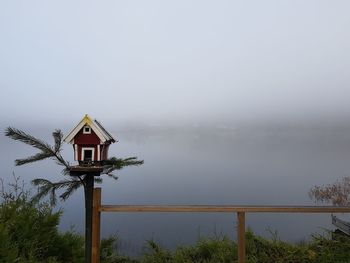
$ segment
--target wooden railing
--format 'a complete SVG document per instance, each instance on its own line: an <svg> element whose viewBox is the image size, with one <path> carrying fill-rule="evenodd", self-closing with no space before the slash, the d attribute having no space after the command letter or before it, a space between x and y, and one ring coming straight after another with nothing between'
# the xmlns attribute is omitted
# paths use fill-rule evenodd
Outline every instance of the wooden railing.
<svg viewBox="0 0 350 263"><path fill-rule="evenodd" d="M246 255L245 246L245 213L350 213L350 207L318 206L233 206L229 205L225 206L216 206L212 205L208 206L204 205L159 206L153 205L101 205L101 188L94 188L93 217L93 241L92 258L94 263L99 263L100 226L100 218L101 212L181 212L185 212L226 213L237 213L237 235L238 257L238 263L244 263Z"/></svg>

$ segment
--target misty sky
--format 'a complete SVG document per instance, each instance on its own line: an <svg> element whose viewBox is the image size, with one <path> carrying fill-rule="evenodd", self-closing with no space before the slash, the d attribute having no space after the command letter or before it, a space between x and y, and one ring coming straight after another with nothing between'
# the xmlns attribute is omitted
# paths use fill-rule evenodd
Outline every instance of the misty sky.
<svg viewBox="0 0 350 263"><path fill-rule="evenodd" d="M204 119L305 118L330 118L336 116L344 117L350 114L350 26L350 1L295 0L257 1L192 1L188 0L166 1L162 0L132 1L98 1L76 0L46 1L0 1L0 85L1 91L0 120L34 120L38 121L63 120L76 122L86 113L103 120L180 119Z"/></svg>

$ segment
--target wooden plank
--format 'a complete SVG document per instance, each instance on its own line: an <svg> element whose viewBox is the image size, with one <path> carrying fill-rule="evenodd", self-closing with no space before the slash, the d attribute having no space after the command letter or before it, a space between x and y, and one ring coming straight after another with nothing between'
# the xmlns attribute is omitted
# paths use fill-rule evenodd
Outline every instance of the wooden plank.
<svg viewBox="0 0 350 263"><path fill-rule="evenodd" d="M99 254L100 248L100 219L101 211L100 213L101 201L101 188L96 188L94 189L93 198L93 210L92 231L92 263L99 263L100 261L100 252Z"/></svg>
<svg viewBox="0 0 350 263"><path fill-rule="evenodd" d="M245 213L243 212L238 212L237 215L238 220L237 231L237 236L238 254L238 263L245 263L245 255L246 251L245 244Z"/></svg>
<svg viewBox="0 0 350 263"><path fill-rule="evenodd" d="M88 176L100 176L100 174L103 170L103 167L99 166L73 166L69 169L71 177L72 176L90 175Z"/></svg>
<svg viewBox="0 0 350 263"><path fill-rule="evenodd" d="M350 213L350 206L346 207L322 206L218 206L212 205L208 206L204 205L183 205L179 206L175 205L169 206L147 205L103 205L99 208L101 212L223 212L227 213L232 212L244 212L255 213L259 212L268 213Z"/></svg>
<svg viewBox="0 0 350 263"><path fill-rule="evenodd" d="M345 233L345 234L350 235L350 223L342 220L332 215L332 224L336 226L340 230Z"/></svg>

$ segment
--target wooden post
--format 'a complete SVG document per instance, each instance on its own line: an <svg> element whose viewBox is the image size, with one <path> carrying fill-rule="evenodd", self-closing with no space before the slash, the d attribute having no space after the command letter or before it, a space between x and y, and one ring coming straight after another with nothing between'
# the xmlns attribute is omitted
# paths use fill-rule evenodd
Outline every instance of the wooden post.
<svg viewBox="0 0 350 263"><path fill-rule="evenodd" d="M70 176L83 176L84 185L85 205L85 263L92 263L92 228L93 204L94 186L94 182L95 176L100 176L101 172L103 171L103 167L97 166L74 166L70 168Z"/></svg>
<svg viewBox="0 0 350 263"><path fill-rule="evenodd" d="M93 200L93 196L94 178L94 174L87 174L84 179L85 183L84 192L85 190L85 262L87 263L91 263L92 249L92 220Z"/></svg>
<svg viewBox="0 0 350 263"><path fill-rule="evenodd" d="M237 232L238 253L238 263L245 263L245 253L246 255L245 246L245 213L243 212L237 212L238 221Z"/></svg>
<svg viewBox="0 0 350 263"><path fill-rule="evenodd" d="M101 188L96 188L94 189L93 198L93 210L92 231L92 263L99 263L100 261L100 253L99 255L100 247L100 219L101 211L100 213L101 201Z"/></svg>

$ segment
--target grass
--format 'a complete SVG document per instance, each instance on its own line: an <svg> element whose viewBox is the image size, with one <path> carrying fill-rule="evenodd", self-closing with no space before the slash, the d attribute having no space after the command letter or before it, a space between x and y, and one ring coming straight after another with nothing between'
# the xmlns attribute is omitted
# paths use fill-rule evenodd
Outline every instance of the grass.
<svg viewBox="0 0 350 263"><path fill-rule="evenodd" d="M251 231L247 231L246 236L247 263L350 263L350 237L339 233L334 233L330 232L325 235L316 235L312 237L310 241L295 244L284 242L275 237L271 239L262 238L256 235ZM233 263L237 262L237 246L235 242L224 236L225 237L205 238L201 238L195 245L180 246L174 250L169 250L164 248L152 240L147 241L144 254L137 259L133 259L125 257L120 261L117 256L112 262L115 263L121 262L126 263L206 263Z"/></svg>

